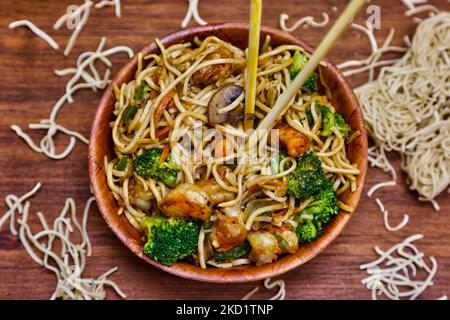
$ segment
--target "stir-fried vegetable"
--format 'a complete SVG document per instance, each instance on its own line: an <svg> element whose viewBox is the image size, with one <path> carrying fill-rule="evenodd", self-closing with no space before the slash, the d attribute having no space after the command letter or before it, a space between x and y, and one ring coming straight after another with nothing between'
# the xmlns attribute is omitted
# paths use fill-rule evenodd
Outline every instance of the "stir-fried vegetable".
<svg viewBox="0 0 450 320"><path fill-rule="evenodd" d="M133 170L138 174L144 177L151 177L157 179L161 181L168 186L172 187L176 184L178 171L180 170L178 165L172 160L170 153L163 162L161 162L162 148L154 148L145 152L137 157L133 161Z"/></svg>
<svg viewBox="0 0 450 320"><path fill-rule="evenodd" d="M117 164L116 167L117 170L122 171L126 169L128 163L129 157L127 156L123 156Z"/></svg>
<svg viewBox="0 0 450 320"><path fill-rule="evenodd" d="M296 228L296 233L299 239L299 243L311 242L317 238L319 234L318 230L314 224L311 220L306 220L303 224Z"/></svg>
<svg viewBox="0 0 450 320"><path fill-rule="evenodd" d="M330 137L333 133L333 128L336 128L342 135L344 139L348 137L351 131L351 127L346 123L344 118L338 113L333 111L327 106L316 101L316 110L320 111L322 120L321 126L322 125L321 135L325 137ZM311 107L309 106L306 110L306 114L309 126L313 126L313 118L311 114Z"/></svg>
<svg viewBox="0 0 450 320"><path fill-rule="evenodd" d="M323 184L321 189L318 194L314 197L314 201L308 205L305 209L300 212L300 214L305 214L312 215L317 222L323 224L329 222L332 216L338 214L339 210L337 203L337 196L330 181L325 181Z"/></svg>
<svg viewBox="0 0 450 320"><path fill-rule="evenodd" d="M291 80L293 80L301 71L304 67L308 61L308 60L307 56L303 53L297 50L294 54L293 58L292 63L289 69L290 73ZM313 73L308 76L308 77L306 81L302 87L312 92L316 92L317 90L317 78L318 78L317 74Z"/></svg>
<svg viewBox="0 0 450 320"><path fill-rule="evenodd" d="M336 129L338 129L342 135L343 135L344 139L348 138L349 134L351 131L351 127L346 123L344 119L340 114L336 113L335 114L335 125Z"/></svg>
<svg viewBox="0 0 450 320"><path fill-rule="evenodd" d="M310 198L319 192L325 180L325 176L321 166L321 162L315 154L310 152L297 159L297 166L295 170L288 175L288 191L297 198Z"/></svg>
<svg viewBox="0 0 450 320"><path fill-rule="evenodd" d="M297 166L295 171L288 175L288 189L296 198L303 199L314 199L309 205L294 217L295 221L299 224L296 230L300 243L313 241L319 235L322 225L329 222L331 218L339 212L339 208L337 204L337 195L333 188L331 181L327 180L321 166L320 160L313 153L309 153L297 160ZM302 216L310 216L310 219L303 219Z"/></svg>
<svg viewBox="0 0 450 320"><path fill-rule="evenodd" d="M151 216L153 217L148 217L141 222L141 226L146 229L148 240L144 247L144 253L149 256L165 265L170 266L177 261L185 258L191 255L197 249L197 245L199 233L199 227L195 222L171 219L167 219L161 216Z"/></svg>
<svg viewBox="0 0 450 320"><path fill-rule="evenodd" d="M150 87L146 81L142 81L140 85L136 90L134 97L134 100L136 105L140 105L145 102L145 96L150 89Z"/></svg>
<svg viewBox="0 0 450 320"><path fill-rule="evenodd" d="M122 116L125 123L126 123L133 119L137 112L137 107L133 106L127 106L123 112L123 114Z"/></svg>
<svg viewBox="0 0 450 320"><path fill-rule="evenodd" d="M309 75L303 86L304 89L308 89L311 92L315 92L318 90L317 85L318 75L315 73L313 73Z"/></svg>
<svg viewBox="0 0 450 320"><path fill-rule="evenodd" d="M328 137L332 135L333 133L332 129L335 125L335 114L327 107L323 105L319 105L319 109L321 113L322 117L322 133L321 131L322 136Z"/></svg>
<svg viewBox="0 0 450 320"><path fill-rule="evenodd" d="M226 260L229 259L237 259L250 252L251 247L250 246L246 241L242 244L237 246L231 250L227 252L216 252L214 255L215 260L220 261Z"/></svg>
<svg viewBox="0 0 450 320"><path fill-rule="evenodd" d="M305 242L311 242L319 236L322 225L328 223L333 216L339 214L339 208L337 204L337 196L330 181L325 180L319 192L314 197L312 202L304 209L301 212L294 216L294 220L300 224L296 229L296 232L299 238L300 243ZM310 219L303 219L304 216L310 216Z"/></svg>
<svg viewBox="0 0 450 320"><path fill-rule="evenodd" d="M282 248L287 249L289 247L289 243L279 234L279 232L275 230L274 233L273 233L279 244Z"/></svg>
<svg viewBox="0 0 450 320"><path fill-rule="evenodd" d="M123 112L122 118L126 123L132 120L135 116L137 112L139 106L140 106L146 101L146 97L145 96L150 89L150 86L144 81L142 81L142 82L138 88L136 89L134 97L134 104L127 106Z"/></svg>

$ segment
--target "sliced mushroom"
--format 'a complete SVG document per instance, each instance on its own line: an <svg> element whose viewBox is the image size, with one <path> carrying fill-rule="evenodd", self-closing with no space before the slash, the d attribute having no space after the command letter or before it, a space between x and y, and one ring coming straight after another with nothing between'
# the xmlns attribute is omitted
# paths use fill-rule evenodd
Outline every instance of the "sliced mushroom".
<svg viewBox="0 0 450 320"><path fill-rule="evenodd" d="M249 119L253 117L253 115L244 115L242 111L236 110L226 113L220 114L219 110L229 105L235 101L243 92L243 88L237 85L227 85L219 89L212 97L209 102L208 107L209 123L216 124L228 122L233 122L245 119Z"/></svg>

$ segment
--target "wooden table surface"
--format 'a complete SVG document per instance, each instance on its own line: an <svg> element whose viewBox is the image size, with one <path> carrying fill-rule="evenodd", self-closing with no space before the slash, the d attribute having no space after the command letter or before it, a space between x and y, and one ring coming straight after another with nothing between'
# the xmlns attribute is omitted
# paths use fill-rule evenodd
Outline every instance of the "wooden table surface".
<svg viewBox="0 0 450 320"><path fill-rule="evenodd" d="M55 101L63 94L66 80L55 76L52 70L73 66L77 56L83 51L95 49L102 35L108 38L108 46L125 44L137 50L155 38L178 30L188 4L183 0L146 1L142 0L122 1L122 18L117 20L112 7L93 11L70 56L64 57L61 49L57 52L50 49L48 45L23 28L13 31L7 28L9 22L20 19L29 19L52 35L63 48L70 34L68 30L54 31L52 25L71 3L81 4L81 0L54 0L42 1L20 0L1 0L0 5L0 139L0 199L11 193L20 195L31 189L38 180L44 185L32 201L32 212L40 210L51 216L57 215L63 207L65 198L74 196L80 211L89 195L89 183L87 171L87 147L78 142L71 156L61 161L54 161L31 151L9 128L12 123L25 128L27 124L47 117ZM359 270L359 264L375 259L372 247L376 244L386 248L412 234L423 233L425 237L417 246L427 254L435 256L439 264L435 285L423 294L422 298L433 299L444 294L450 294L450 231L449 225L450 198L445 191L438 199L442 210L436 213L429 204L417 202L415 193L408 191L404 175L400 174L400 183L397 187L383 190L377 194L390 212L392 225L398 223L406 212L410 215L410 223L399 232L391 233L384 229L381 213L373 200L364 195L354 217L339 238L317 257L303 266L282 276L286 283L287 299L370 299L370 292L359 283L366 274ZM92 209L88 227L93 246L93 256L88 259L86 275L96 276L114 266L119 266L119 271L111 277L131 299L238 299L259 283L220 285L196 282L175 277L148 265L130 253L107 227L97 209ZM18 239L3 228L0 233L0 299L48 299L53 291L56 283L54 275L37 266L24 251ZM263 21L266 26L277 27L279 14L285 12L291 15L289 25L298 18L308 15L319 17L321 11L327 11L333 21L337 15L331 7L343 8L346 1L330 0L311 1L265 0L264 4ZM102 92L81 91L75 94L75 103L66 105L58 118L58 122L87 136ZM414 33L415 23L403 15L405 7L396 1L378 0L371 3L381 5L382 29L375 32L380 42L392 26L396 29L395 43L401 44L403 35ZM248 14L248 1L236 0L201 0L200 15L209 22L246 21ZM369 45L366 38L354 31L348 30L334 48L330 58L336 63L352 58L364 58L369 52ZM313 45L317 45L325 29L301 29L294 34ZM367 174L365 192L374 184L390 178L380 170L371 168ZM442 9L450 9L447 0L429 1ZM127 58L123 55L114 57L115 71ZM361 84L365 75L351 79L354 85ZM31 136L39 142L42 133L32 131ZM272 293L261 290L257 297L266 298ZM7 211L5 203L0 201L0 213ZM107 298L118 298L110 290ZM56 140L67 144L66 136ZM393 156L395 165L399 165L398 157ZM368 15L362 12L359 22Z"/></svg>

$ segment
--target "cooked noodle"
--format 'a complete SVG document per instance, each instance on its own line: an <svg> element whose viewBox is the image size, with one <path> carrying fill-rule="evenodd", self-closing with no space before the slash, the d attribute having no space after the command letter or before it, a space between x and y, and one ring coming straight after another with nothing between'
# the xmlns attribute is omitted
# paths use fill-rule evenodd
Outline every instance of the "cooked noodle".
<svg viewBox="0 0 450 320"><path fill-rule="evenodd" d="M39 145L35 144L28 134L22 131L22 129L16 125L12 125L11 129L15 131L17 135L23 139L33 151L44 154L48 157L56 160L66 158L72 151L76 143L77 139L86 144L89 143L88 139L79 133L68 129L56 122L58 114L61 109L67 102L71 103L74 101L72 95L79 90L88 88L94 91L106 88L110 81L110 68L112 65L108 58L110 56L118 53L125 52L131 57L134 53L129 47L123 46L118 46L105 50L106 38L102 38L96 52L85 52L80 55L77 60L77 64L75 68L69 68L55 71L56 75L60 76L73 75L66 85L66 92L54 105L48 119L43 119L39 123L29 124L28 127L33 130L46 130L46 134L41 140ZM69 143L62 152L57 153L54 138L58 131L70 137ZM103 76L100 76L95 65L98 60L102 62L106 65L106 70Z"/></svg>
<svg viewBox="0 0 450 320"><path fill-rule="evenodd" d="M278 290L276 294L269 298L268 300L284 300L286 295L285 282L281 279L274 281L270 284L271 278L266 278L263 282L265 289L270 290L276 287L277 285L278 289ZM246 294L241 300L249 300L255 293L259 291L259 287L255 287L255 288Z"/></svg>
<svg viewBox="0 0 450 320"><path fill-rule="evenodd" d="M417 234L407 238L401 242L384 251L377 246L374 247L375 252L379 255L379 258L369 263L361 265L360 269L366 270L368 275L362 282L371 292L372 299L377 300L379 296L383 296L388 299L395 300L399 300L403 298L414 300L422 294L428 287L433 285L433 279L437 271L437 261L433 256L429 257L430 265L425 259L425 254L418 250L413 242L423 238L422 234ZM423 271L426 275L425 279L420 279L419 271Z"/></svg>
<svg viewBox="0 0 450 320"><path fill-rule="evenodd" d="M450 131L450 91L448 85L448 76L450 72L450 13L441 13L422 22L418 27L410 48L401 59L392 66L383 68L377 80L366 84L356 89L365 117L371 137L375 140L376 146L369 154L371 164L381 167L391 172L395 180L395 172L384 153L388 151L398 151L402 157L402 169L407 173L410 189L415 190L420 194L420 200L435 202L434 198L448 187L450 180L450 155L449 151Z"/></svg>
<svg viewBox="0 0 450 320"><path fill-rule="evenodd" d="M97 3L96 3L94 7L97 9L104 8L102 7L109 6L114 6L115 10L115 14L117 18L121 18L121 0L103 0Z"/></svg>
<svg viewBox="0 0 450 320"><path fill-rule="evenodd" d="M9 29L14 29L21 26L25 26L29 28L30 30L49 44L53 49L58 50L59 46L54 39L35 25L31 22L27 20L19 20L13 22L9 24Z"/></svg>
<svg viewBox="0 0 450 320"><path fill-rule="evenodd" d="M90 207L95 200L92 196L86 203L81 220L77 219L75 201L71 198L66 199L64 207L58 217L54 220L53 224L49 224L43 213L37 211L36 215L40 222L42 229L34 234L30 226L30 199L40 188L42 184L38 183L33 189L22 196L12 195L7 195L5 201L9 209L0 219L0 229L9 218L11 233L19 236L20 241L32 260L41 266L54 273L57 281L55 290L49 299L69 299L98 300L105 299L106 295L105 287L108 286L115 290L122 298L126 297L116 283L107 278L116 271L117 267L113 268L96 278L87 278L82 276L86 266L86 258L92 255L91 243L87 231L87 223ZM77 232L81 241L75 242L73 237ZM18 233L15 225L19 226Z"/></svg>
<svg viewBox="0 0 450 320"><path fill-rule="evenodd" d="M285 14L284 13L280 15L279 21L280 27L283 31L292 32L296 31L298 28L302 27L306 28L310 26L317 28L322 28L326 26L329 22L329 17L327 13L326 12L322 12L322 21L319 22L313 19L315 18L311 16L307 16L300 19L294 23L291 27L287 27L286 24L287 20L289 19L289 15Z"/></svg>
<svg viewBox="0 0 450 320"><path fill-rule="evenodd" d="M273 171L271 160L271 138L267 134L261 137L258 148L249 147L249 153L245 154L245 142L248 135L244 130L243 120L231 124L226 121L215 124L209 122L208 105L213 96L224 86L231 84L244 87L245 51L215 37L209 37L203 40L196 39L191 43L176 44L166 48L159 40L155 41L161 51L159 55L139 56L135 79L114 89L116 100L113 113L117 118L111 123L115 157L104 160L108 185L119 205L118 214L125 213L132 225L142 232L141 222L149 215L158 215L165 212L161 206L170 194L184 183L195 184L210 182L219 188L213 195L223 195L226 199L217 203L212 216L228 210L243 210L246 204L259 200L262 205L241 219L247 231L257 230L258 226L267 226L273 223L279 227L290 223L292 216L308 205L308 200L297 203L293 196L287 192L287 176L297 167L296 158L288 156L280 162L278 173ZM299 93L283 117L287 127L304 135L310 142L309 151L313 151L321 161L326 175L331 181L335 190L355 190L359 170L347 157L345 137L336 128L327 139L321 135L321 119L317 101L328 106L332 110L336 110L324 95ZM261 118L265 116L283 91L290 85L289 67L292 62L293 50L304 52L303 48L291 45L271 48L269 38L261 53L258 71L255 114ZM168 187L153 176L141 176L132 170L132 160L153 148L167 148L180 169L176 177L176 187ZM211 241L209 234L202 228L200 232L199 247L195 256L201 267L205 268L206 264L222 268L252 262L244 255L242 259L219 262L213 259L206 248ZM229 73L204 86L196 85L202 70L218 70L228 65ZM218 114L243 113L244 95L241 91L234 100L218 109ZM309 106L313 110L313 122L310 126L306 120L306 110ZM137 93L147 87L144 101L136 102ZM344 210L351 212L355 209L339 201L339 206ZM183 144L187 136L189 148L196 152L189 153ZM116 169L123 158L127 166L120 170ZM197 151L201 151L204 157L196 162ZM275 214L285 210L288 213L274 219ZM215 135L217 131L224 136L220 139ZM134 114L129 117L130 109Z"/></svg>
<svg viewBox="0 0 450 320"><path fill-rule="evenodd" d="M188 0L189 4L188 5L188 9L186 13L185 17L182 22L181 25L182 28L186 28L191 20L193 18L198 25L203 25L207 24L207 22L203 20L200 16L198 9L198 6L199 0Z"/></svg>

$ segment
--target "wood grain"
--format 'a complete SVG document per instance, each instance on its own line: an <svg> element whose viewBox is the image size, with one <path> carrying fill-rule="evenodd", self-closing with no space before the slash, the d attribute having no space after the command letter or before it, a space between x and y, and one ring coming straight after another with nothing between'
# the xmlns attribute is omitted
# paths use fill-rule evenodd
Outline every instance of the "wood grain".
<svg viewBox="0 0 450 320"><path fill-rule="evenodd" d="M153 39L178 30L185 11L187 2L180 0L152 1L123 1L123 19L115 19L112 7L93 12L70 57L64 58L61 52L54 52L42 41L24 29L12 31L6 27L13 20L28 18L47 31L62 45L66 44L70 31L53 32L52 24L74 0L61 1L2 0L0 4L0 73L4 79L0 83L0 163L3 169L0 181L0 199L11 193L22 194L32 188L37 180L45 185L33 200L32 209L44 211L49 216L56 216L63 206L65 197L73 196L81 208L89 195L89 180L87 174L87 147L78 143L73 154L63 161L52 161L32 152L8 127L14 123L24 127L29 123L47 117L52 105L64 92L64 81L54 75L52 70L72 66L79 53L96 48L101 36L108 36L108 46L126 44L137 50ZM422 233L426 236L417 246L426 253L436 257L439 267L434 286L426 291L422 298L432 299L450 292L450 230L447 225L450 211L450 200L446 192L438 198L442 210L435 213L429 204L417 202L415 193L409 191L405 185L405 176L400 174L400 185L377 193L391 213L392 225L400 221L404 212L410 215L410 224L400 232L390 233L384 229L381 216L374 201L363 195L356 214L340 236L321 254L306 264L284 275L288 299L369 299L371 294L359 283L365 274L358 269L359 264L376 258L371 248L377 243L384 248L414 233ZM112 277L132 299L239 299L256 284L207 284L175 277L150 266L136 257L118 241L95 208L90 215L89 231L93 244L93 256L89 259L86 274L95 276L117 264L119 271ZM17 238L2 230L0 234L0 298L13 299L47 299L55 287L55 277L34 264L21 247ZM281 1L265 1L263 12L264 25L277 27L279 13L286 12L291 15L292 22L305 15L319 16L322 11L328 12L333 21L338 14L332 12L331 7L343 8L345 1ZM62 124L88 135L101 94L86 91L75 94L75 103L66 105L58 119ZM246 22L248 14L248 4L240 0L213 1L202 0L199 11L208 22ZM412 20L403 16L404 6L388 0L371 2L382 6L382 29L375 32L380 42L392 26L396 29L395 43L402 44L403 34L413 35L415 25ZM364 58L369 51L367 40L357 32L347 31L332 53L331 58L335 63L354 58ZM293 34L316 46L324 30L310 28L298 30ZM365 192L375 183L388 179L387 175L376 169L369 169L366 179ZM430 1L441 8L449 8L446 0ZM117 67L126 60L123 55L112 59ZM351 80L355 86L365 80L364 75ZM266 298L271 293L262 291L257 297ZM5 203L0 203L0 212L6 211ZM41 136L34 131L31 136L37 139ZM394 162L399 166L399 159L394 155ZM111 292L108 298L118 298ZM61 138L61 143L67 143L66 138Z"/></svg>

